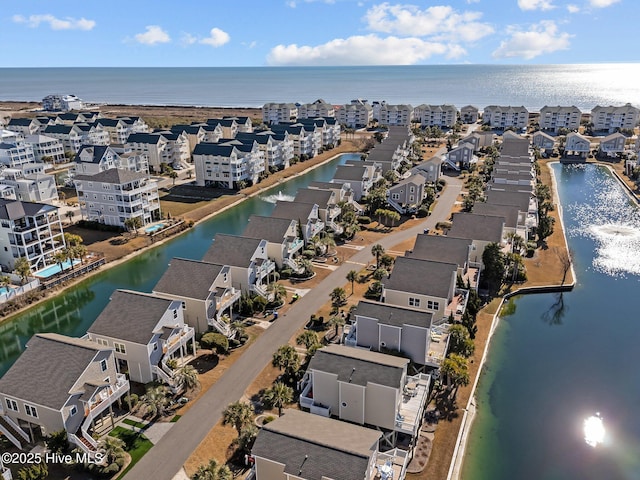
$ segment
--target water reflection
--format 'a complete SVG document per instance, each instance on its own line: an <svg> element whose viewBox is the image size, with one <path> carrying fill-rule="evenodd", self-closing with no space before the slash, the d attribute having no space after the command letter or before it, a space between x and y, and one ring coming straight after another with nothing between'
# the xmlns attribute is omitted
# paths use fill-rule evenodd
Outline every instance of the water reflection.
<svg viewBox="0 0 640 480"><path fill-rule="evenodd" d="M567 308L564 301L564 292L560 292L555 295L555 299L554 303L550 305L549 309L542 314L542 318L544 322L548 324L557 326L562 325L562 320L566 313Z"/></svg>

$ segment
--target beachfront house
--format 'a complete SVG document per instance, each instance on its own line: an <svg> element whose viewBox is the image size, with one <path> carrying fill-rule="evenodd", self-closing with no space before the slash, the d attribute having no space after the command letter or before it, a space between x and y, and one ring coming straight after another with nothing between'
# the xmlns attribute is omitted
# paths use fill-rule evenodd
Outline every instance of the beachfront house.
<svg viewBox="0 0 640 480"><path fill-rule="evenodd" d="M313 204L318 205L318 217L324 223L325 227L338 234L342 233L343 229L341 225L338 224L338 220L341 214L341 209L338 205L338 199L335 190L323 190L308 188L299 188L293 201L294 203Z"/></svg>
<svg viewBox="0 0 640 480"><path fill-rule="evenodd" d="M438 324L452 316L459 319L465 310L468 294L466 290L456 289L456 282L458 265L453 263L447 263L407 257L397 257L394 266L393 271L389 277L382 280L383 288L380 300L386 303L402 307L407 307L429 312L433 314L433 322Z"/></svg>
<svg viewBox="0 0 640 480"><path fill-rule="evenodd" d="M282 218L295 221L301 230L303 239L305 244L325 229L325 223L320 219L319 206L314 203L290 202L278 200L275 207L270 215L275 218Z"/></svg>
<svg viewBox="0 0 640 480"><path fill-rule="evenodd" d="M529 111L523 106L508 106L490 105L485 107L483 114L483 123L488 125L495 129L503 130L512 127L518 129L524 129L527 127L529 119Z"/></svg>
<svg viewBox="0 0 640 480"><path fill-rule="evenodd" d="M124 375L118 372L114 350L85 339L74 338L54 333L41 333L33 336L27 343L25 350L7 372L0 379L0 431L18 448L29 449L45 436L64 430L67 434L69 443L87 453L91 454L97 452L98 444L92 436L95 420L113 418L114 404L121 403L121 398L129 392L129 383Z"/></svg>
<svg viewBox="0 0 640 480"><path fill-rule="evenodd" d="M331 104L322 99L318 99L315 101L310 103L302 104L298 106L298 118L307 118L328 117L335 118L335 107Z"/></svg>
<svg viewBox="0 0 640 480"><path fill-rule="evenodd" d="M623 106L596 106L591 111L591 121L593 124L593 130L597 132L606 131L604 132L612 133L619 129L632 130L637 126L640 120L640 109L628 103Z"/></svg>
<svg viewBox="0 0 640 480"><path fill-rule="evenodd" d="M450 128L454 126L458 118L458 111L456 107L450 104L436 105L430 105L422 104L414 108L414 119L419 122L421 127L428 127L437 126L443 128Z"/></svg>
<svg viewBox="0 0 640 480"><path fill-rule="evenodd" d="M389 126L409 126L414 116L414 109L412 105L408 104L394 104L394 105L384 102L381 106L377 120L380 125Z"/></svg>
<svg viewBox="0 0 640 480"><path fill-rule="evenodd" d="M299 237L298 226L298 222L293 219L271 217L255 215L251 215L242 236L246 237L263 239L267 241L267 251L268 257L274 261L279 269L288 268L297 271L299 270L296 260L303 247L304 243L303 239Z"/></svg>
<svg viewBox="0 0 640 480"><path fill-rule="evenodd" d="M544 106L540 111L539 120L538 120L540 129L545 132L557 133L559 129L564 129L572 131L577 131L580 125L582 112L575 106Z"/></svg>
<svg viewBox="0 0 640 480"><path fill-rule="evenodd" d="M470 105L465 106L461 107L459 116L462 123L468 124L472 124L477 122L479 117L479 110L477 107Z"/></svg>
<svg viewBox="0 0 640 480"><path fill-rule="evenodd" d="M141 226L149 224L160 219L161 215L157 181L150 178L148 174L116 168L112 168L93 175L76 175L73 180L77 193L82 216L88 220L110 225L127 228L127 220L133 218L139 218Z"/></svg>
<svg viewBox="0 0 640 480"><path fill-rule="evenodd" d="M276 264L268 257L267 240L217 233L212 244L203 257L203 261L213 263L229 265L233 287L247 293L253 293L268 298L267 286L272 280L271 275L275 270Z"/></svg>
<svg viewBox="0 0 640 480"><path fill-rule="evenodd" d="M314 414L330 417L361 425L369 425L383 432L382 442L392 447L396 445L399 434L404 434L414 440L422 423L429 388L430 376L423 374L409 377L407 370L409 359L342 345L330 345L316 351L309 363L308 368L299 384L300 396L300 406Z"/></svg>
<svg viewBox="0 0 640 480"><path fill-rule="evenodd" d="M265 124L274 125L284 122L288 122L295 121L298 116L298 106L293 103L282 103L270 102L264 104L262 108L262 119Z"/></svg>
<svg viewBox="0 0 640 480"><path fill-rule="evenodd" d="M265 171L265 159L256 142L249 144L238 143L217 144L207 143L201 143L196 146L193 152L193 161L195 168L197 186L215 185L231 189L241 189L245 183L256 183L261 173Z"/></svg>
<svg viewBox="0 0 640 480"><path fill-rule="evenodd" d="M368 194L373 185L382 177L382 167L374 165L364 165L360 166L352 165L342 165L338 166L331 182L343 184L348 184L353 192L353 198L356 202Z"/></svg>
<svg viewBox="0 0 640 480"><path fill-rule="evenodd" d="M627 137L617 131L603 138L600 142L598 148L598 155L604 157L608 157L615 158L620 154L624 152L626 143Z"/></svg>
<svg viewBox="0 0 640 480"><path fill-rule="evenodd" d="M263 425L257 436L251 452L251 458L254 462L253 475L256 480L318 480L322 479L343 480L363 479L404 480L409 458L406 451L395 448L384 453L379 451L379 441L382 435L379 431L287 408L284 415L271 422Z"/></svg>
<svg viewBox="0 0 640 480"><path fill-rule="evenodd" d="M204 333L212 328L228 337L232 337L235 333L230 324L235 306L240 299L241 291L233 287L232 282L231 267L221 264L178 258L173 258L170 262L167 269L158 282L152 289L153 295L182 302L184 322L191 327L199 334Z"/></svg>
<svg viewBox="0 0 640 480"><path fill-rule="evenodd" d="M582 135L576 132L571 132L566 137L564 147L563 158L568 158L572 160L586 160L590 152L591 145L589 139Z"/></svg>
<svg viewBox="0 0 640 480"><path fill-rule="evenodd" d="M59 216L58 207L48 204L13 200L2 198L0 202L0 244L5 248L0 248L0 262L3 271L12 272L15 268L15 261L22 257L26 258L29 262L32 272L36 272L52 264L58 263L54 259L55 254L63 251L66 247L63 233L62 222Z"/></svg>
<svg viewBox="0 0 640 480"><path fill-rule="evenodd" d="M85 338L103 346L113 348L119 372L127 374L131 381L146 383L156 380L175 387L174 372L166 363L172 359L182 366L189 349L195 353L195 330L184 323L182 301L166 299L144 293L125 290L116 290L111 296L109 302L87 331Z"/></svg>
<svg viewBox="0 0 640 480"><path fill-rule="evenodd" d="M339 106L336 111L336 116L337 120L340 124L345 125L350 128L362 128L368 126L373 120L373 107L365 100L358 99L350 101L350 103Z"/></svg>
<svg viewBox="0 0 640 480"><path fill-rule="evenodd" d="M433 358L429 358L431 333L432 313L406 307L401 307L373 301L360 301L351 313L352 321L344 341L345 346L364 348L379 352L396 351L418 365L427 365L436 367L440 364Z"/></svg>
<svg viewBox="0 0 640 480"><path fill-rule="evenodd" d="M555 138L548 134L542 131L536 131L532 136L531 142L533 147L537 147L542 155L547 157L553 154L554 149L555 145Z"/></svg>
<svg viewBox="0 0 640 480"><path fill-rule="evenodd" d="M12 186L15 194L15 199L23 201L41 203L52 203L58 200L58 194L55 177L45 173L45 164L41 163L28 163L22 165L18 168L6 168L0 172L0 184Z"/></svg>
<svg viewBox="0 0 640 480"><path fill-rule="evenodd" d="M424 197L425 189L425 182L426 178L420 173L415 173L388 188L387 195L387 201L391 207L395 209L399 214L415 213L420 206Z"/></svg>

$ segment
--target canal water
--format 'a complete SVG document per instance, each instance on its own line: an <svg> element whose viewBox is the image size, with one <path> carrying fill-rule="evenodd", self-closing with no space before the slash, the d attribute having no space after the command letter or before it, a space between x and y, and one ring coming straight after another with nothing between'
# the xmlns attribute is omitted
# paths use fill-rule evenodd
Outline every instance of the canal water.
<svg viewBox="0 0 640 480"><path fill-rule="evenodd" d="M360 154L342 154L335 159L307 173L280 184L225 211L197 225L182 235L117 266L100 273L66 291L64 294L38 305L12 320L0 323L0 376L4 374L21 353L27 340L35 333L54 332L72 336L82 336L107 304L113 291L117 289L130 289L149 293L165 271L170 260L175 257L201 260L216 233L241 234L251 214L270 215L277 199L292 199L299 188L306 187L311 181L328 181L332 179L337 166L351 159L360 159Z"/></svg>
<svg viewBox="0 0 640 480"><path fill-rule="evenodd" d="M507 304L492 342L489 357L477 390L478 412L470 434L462 476L463 480L640 479L640 317L638 306L640 294L640 213L608 170L594 165L564 166L557 164L554 168L570 247L573 252L578 283L574 290L568 293L519 296ZM599 412L605 428L604 442L594 448L585 442L584 420Z"/></svg>

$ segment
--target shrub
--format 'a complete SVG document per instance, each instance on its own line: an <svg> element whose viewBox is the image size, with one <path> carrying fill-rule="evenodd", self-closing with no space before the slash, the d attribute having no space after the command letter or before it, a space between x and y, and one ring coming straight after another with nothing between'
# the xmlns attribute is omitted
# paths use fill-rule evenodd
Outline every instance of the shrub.
<svg viewBox="0 0 640 480"><path fill-rule="evenodd" d="M357 219L358 223L363 224L367 224L371 223L371 218L368 216L358 216Z"/></svg>
<svg viewBox="0 0 640 480"><path fill-rule="evenodd" d="M293 272L293 270L289 268L282 268L284 269L280 270L280 278L283 279L288 279L291 275Z"/></svg>
<svg viewBox="0 0 640 480"><path fill-rule="evenodd" d="M364 295L366 297L364 298L373 299L379 299L379 298L382 293L382 283L379 281L374 281L368 288Z"/></svg>
<svg viewBox="0 0 640 480"><path fill-rule="evenodd" d="M256 312L264 312L268 302L268 300L261 296L257 296L253 298L253 311Z"/></svg>
<svg viewBox="0 0 640 480"><path fill-rule="evenodd" d="M275 420L275 417L273 416L268 416L264 418L262 424L263 422L263 425L271 422Z"/></svg>
<svg viewBox="0 0 640 480"><path fill-rule="evenodd" d="M227 337L219 333L210 332L203 335L200 342L203 348L209 348L213 350L218 354L226 354L229 349L229 341Z"/></svg>
<svg viewBox="0 0 640 480"><path fill-rule="evenodd" d="M436 229L444 230L449 229L452 227L452 223L448 221L441 221L443 222L438 222L436 225Z"/></svg>
<svg viewBox="0 0 640 480"><path fill-rule="evenodd" d="M135 408L139 401L139 397L136 393L132 393L124 397L124 400L126 405L130 405L132 409Z"/></svg>
<svg viewBox="0 0 640 480"><path fill-rule="evenodd" d="M417 215L419 218L423 218L429 216L429 208L428 208L424 206L420 206L417 211Z"/></svg>

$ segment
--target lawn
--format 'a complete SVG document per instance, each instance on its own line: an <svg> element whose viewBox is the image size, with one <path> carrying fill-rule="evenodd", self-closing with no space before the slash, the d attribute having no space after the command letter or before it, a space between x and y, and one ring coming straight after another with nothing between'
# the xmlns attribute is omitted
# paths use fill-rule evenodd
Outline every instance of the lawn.
<svg viewBox="0 0 640 480"><path fill-rule="evenodd" d="M118 426L108 434L120 439L125 443L124 449L131 455L131 462L121 475L123 478L131 468L150 450L153 445L146 437L140 433Z"/></svg>
<svg viewBox="0 0 640 480"><path fill-rule="evenodd" d="M137 428L140 429L144 429L147 425L147 424L135 421L128 418L126 418L123 420L123 424L124 423Z"/></svg>

